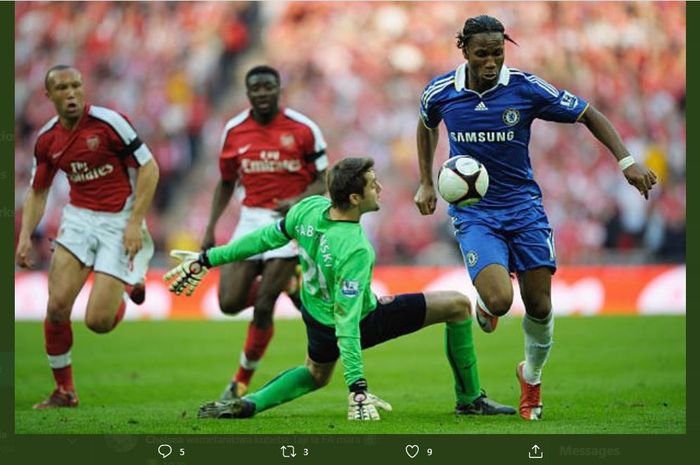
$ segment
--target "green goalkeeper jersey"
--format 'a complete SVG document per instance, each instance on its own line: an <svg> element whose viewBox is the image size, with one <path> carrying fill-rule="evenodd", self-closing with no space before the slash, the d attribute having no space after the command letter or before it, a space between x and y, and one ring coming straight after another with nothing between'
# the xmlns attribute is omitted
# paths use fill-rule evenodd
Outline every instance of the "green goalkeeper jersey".
<svg viewBox="0 0 700 465"><path fill-rule="evenodd" d="M291 207L285 218L276 223L260 229L226 245L213 248L208 251L209 262L214 266L240 260L284 245L293 239L297 240L303 275L301 298L305 308L314 319L327 326L334 327L344 369L345 382L349 385L360 378L364 378L360 339L360 321L377 307L376 299L370 288L375 258L375 253L359 222L329 220L331 201L324 196L310 196Z"/></svg>

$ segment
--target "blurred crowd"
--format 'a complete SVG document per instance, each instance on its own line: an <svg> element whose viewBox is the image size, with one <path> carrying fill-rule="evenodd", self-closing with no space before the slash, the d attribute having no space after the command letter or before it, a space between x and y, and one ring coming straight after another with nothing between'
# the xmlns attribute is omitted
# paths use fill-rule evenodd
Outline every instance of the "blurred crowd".
<svg viewBox="0 0 700 465"><path fill-rule="evenodd" d="M208 218L213 186L218 179L217 151L223 123L248 105L241 84L247 66L266 62L282 71L283 103L318 121L328 142L331 161L350 155L372 155L376 160L379 180L384 184L381 212L365 216L367 229L382 264L460 264L460 258L442 200L434 217L423 218L412 203L418 180L415 140L419 95L428 80L461 64L462 58L454 39L467 17L485 13L499 18L518 45L506 45L506 65L531 72L590 101L613 122L633 154L657 172L661 183L647 202L626 182L612 156L583 127L535 122L530 149L534 169L556 237L559 263L685 261L685 61L685 7L683 3L591 2L465 2L350 2L176 3L17 4L16 31L16 200L20 203L27 185L34 133L52 114L42 90L44 70L58 62L74 63L83 71L92 101L127 113L156 155L164 175L149 223L161 250L173 246L197 247ZM229 239L238 212L235 201L217 229L218 242ZM438 147L435 169L449 154L444 132ZM42 227L49 237L61 211L55 209Z"/></svg>

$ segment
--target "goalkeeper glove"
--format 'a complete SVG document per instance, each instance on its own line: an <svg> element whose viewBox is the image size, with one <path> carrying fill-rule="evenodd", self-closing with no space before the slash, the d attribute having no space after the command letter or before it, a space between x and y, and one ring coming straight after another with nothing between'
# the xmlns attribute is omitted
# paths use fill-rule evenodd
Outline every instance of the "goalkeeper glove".
<svg viewBox="0 0 700 465"><path fill-rule="evenodd" d="M367 391L367 382L363 378L351 384L350 388L348 412L348 420L358 420L363 421L380 420L380 416L377 409L378 408L388 411L392 411L392 406L387 402L372 394Z"/></svg>
<svg viewBox="0 0 700 465"><path fill-rule="evenodd" d="M181 263L166 273L164 277L165 282L172 280L168 289L179 296L184 290L186 296L191 296L203 278L208 272L211 265L208 259L206 251L201 253L181 250L172 250L170 256L181 261Z"/></svg>

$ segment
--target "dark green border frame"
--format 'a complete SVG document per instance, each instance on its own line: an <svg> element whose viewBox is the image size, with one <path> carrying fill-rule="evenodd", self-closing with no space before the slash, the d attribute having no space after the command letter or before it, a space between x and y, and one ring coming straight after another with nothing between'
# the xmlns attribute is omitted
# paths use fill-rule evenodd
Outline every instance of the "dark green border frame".
<svg viewBox="0 0 700 465"><path fill-rule="evenodd" d="M14 4L3 2L0 6L0 88L2 92L0 99L0 244L5 244L5 252L0 255L0 295L5 303L0 312L0 461L12 442L14 427L14 294L14 247L9 246L14 243L14 77Z"/></svg>
<svg viewBox="0 0 700 465"><path fill-rule="evenodd" d="M430 464L483 462L494 463L598 463L605 454L605 463L654 464L687 460L697 452L692 439L697 434L696 403L693 396L687 396L687 435L546 435L478 435L289 436L275 435L244 436L70 435L14 435L14 358L13 251L8 245L14 243L14 172L14 4L2 2L0 6L0 87L3 91L0 115L0 243L6 244L6 252L0 256L2 275L0 291L6 303L0 312L0 461L7 464L36 463L41 459L45 463L79 465L83 464L186 465L241 463L249 460L255 463L325 463L426 463ZM700 24L700 3L687 5L688 28L687 53L687 83L695 82L700 76L698 65L690 57L696 57L700 41L700 32L692 27ZM687 151L687 173L696 172L698 162L694 157L698 138L688 130ZM699 231L697 214L689 208L687 214L688 238ZM687 363L687 393L697 392L697 372ZM282 459L279 447L289 444L297 446L297 458ZM689 336L686 350L690 360L697 360L698 341ZM164 460L156 451L160 443L170 443L176 452ZM411 461L403 450L408 443L420 446L420 454ZM527 456L534 443L540 447L545 458L531 461ZM700 283L698 268L688 267L687 283ZM688 182L688 204L698 205L697 190ZM688 286L690 304L699 300L698 286ZM697 248L688 243L688 263L697 261ZM689 306L687 330L691 332L696 324ZM693 83L688 90L688 102L698 101ZM691 128L698 115L688 114L687 127ZM434 450L431 458L424 454L427 448ZM309 448L309 456L302 456L303 447ZM185 448L185 456L177 455L180 448Z"/></svg>

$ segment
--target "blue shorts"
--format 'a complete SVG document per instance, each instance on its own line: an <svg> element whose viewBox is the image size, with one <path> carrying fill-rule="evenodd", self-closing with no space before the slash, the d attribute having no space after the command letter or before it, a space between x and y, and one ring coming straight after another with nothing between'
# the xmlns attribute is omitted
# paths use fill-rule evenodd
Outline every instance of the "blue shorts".
<svg viewBox="0 0 700 465"><path fill-rule="evenodd" d="M556 272L556 257L553 232L541 204L536 204L531 207L499 217L497 214L487 218L462 218L458 216L453 216L453 223L464 261L473 283L479 272L485 267L492 264L500 264L510 272L522 272L541 267L547 267Z"/></svg>

